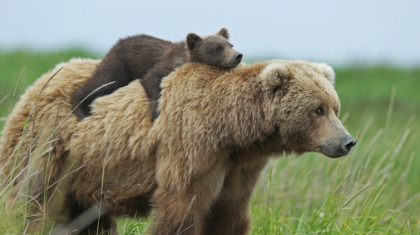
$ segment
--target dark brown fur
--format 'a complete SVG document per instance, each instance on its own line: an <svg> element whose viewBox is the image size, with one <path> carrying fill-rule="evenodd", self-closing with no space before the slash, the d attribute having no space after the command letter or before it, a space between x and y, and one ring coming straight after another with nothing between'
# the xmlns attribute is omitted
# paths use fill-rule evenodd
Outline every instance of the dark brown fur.
<svg viewBox="0 0 420 235"><path fill-rule="evenodd" d="M136 79L142 79L141 82L147 93L151 101L151 112L154 118L158 117L157 107L157 103L159 99L161 90L160 85L161 79L183 64L190 62L196 62L228 69L236 67L241 61L242 55L231 48L233 47L228 41L229 35L226 28L223 28L215 35L208 36L203 38L193 33L188 34L186 41L174 43L147 35L139 35L121 39L107 54L100 64L92 77L79 89L75 93L72 104L73 108L77 107L74 112L79 119L83 119L87 116L91 115L90 105L96 98L110 94L119 88L127 85L132 81ZM104 85L114 81L114 83L110 84L91 94L96 89Z"/></svg>

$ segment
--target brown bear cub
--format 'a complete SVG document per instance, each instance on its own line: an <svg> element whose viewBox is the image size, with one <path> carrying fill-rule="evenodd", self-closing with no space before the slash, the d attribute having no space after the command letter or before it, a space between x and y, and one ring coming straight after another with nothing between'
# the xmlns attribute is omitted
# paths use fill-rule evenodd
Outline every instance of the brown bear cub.
<svg viewBox="0 0 420 235"><path fill-rule="evenodd" d="M91 115L90 105L96 98L110 94L119 88L127 85L132 81L136 79L141 79L141 83L146 91L151 103L151 112L154 119L158 118L157 105L161 90L160 85L162 78L166 76L180 66L189 62L194 62L201 63L225 69L230 69L235 67L241 62L242 54L232 49L233 45L228 41L229 35L227 28L222 28L217 34L204 37L203 38L193 33L188 34L186 41L175 43L157 38L147 35L140 35L128 37L119 41L107 54L98 66L93 76L81 87L75 92L72 103L72 107L76 115L80 120ZM92 94L91 93L101 86L114 81L113 83L101 88Z"/></svg>

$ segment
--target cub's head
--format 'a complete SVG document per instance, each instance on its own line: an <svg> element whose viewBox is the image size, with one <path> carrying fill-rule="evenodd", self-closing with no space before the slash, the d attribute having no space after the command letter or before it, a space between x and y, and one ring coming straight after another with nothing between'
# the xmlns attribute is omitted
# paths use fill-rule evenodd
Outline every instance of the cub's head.
<svg viewBox="0 0 420 235"><path fill-rule="evenodd" d="M330 66L320 63L311 63L300 61L271 61L263 70L260 75L265 89L271 96L274 107L269 108L280 136L282 144L288 151L293 151L299 154L305 152L312 151L319 152L329 157L334 158L344 156L348 154L352 147L356 144L356 140L351 136L338 118L340 107L340 102L337 94L334 88L335 75L333 70Z"/></svg>
<svg viewBox="0 0 420 235"><path fill-rule="evenodd" d="M233 45L228 41L229 37L229 34L226 28L222 28L217 34L208 36L202 38L196 34L192 33L188 34L186 42L189 58L189 62L196 62L206 64L212 66L223 68L233 68L237 66L241 61L243 55L233 49Z"/></svg>

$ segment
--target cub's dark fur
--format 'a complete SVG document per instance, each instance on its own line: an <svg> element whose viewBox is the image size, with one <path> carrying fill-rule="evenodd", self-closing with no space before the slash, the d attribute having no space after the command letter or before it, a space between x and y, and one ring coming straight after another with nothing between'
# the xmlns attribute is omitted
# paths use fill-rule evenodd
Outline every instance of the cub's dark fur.
<svg viewBox="0 0 420 235"><path fill-rule="evenodd" d="M196 62L227 69L234 68L241 62L242 54L232 49L233 45L228 42L229 35L226 28L222 28L217 34L204 37L203 38L193 33L188 34L186 41L175 43L157 38L147 35L139 35L125 38L120 40L107 54L98 66L93 76L80 88L75 92L72 104L73 108L79 105L74 112L79 119L91 115L90 105L96 98L110 94L119 88L127 85L132 81L136 79L141 79L141 82L151 101L151 112L154 118L158 117L157 104L161 90L160 85L162 78L166 76L180 66L189 62ZM104 87L87 97L91 93L99 87L112 81L116 81L114 83ZM81 101L86 98L82 103Z"/></svg>

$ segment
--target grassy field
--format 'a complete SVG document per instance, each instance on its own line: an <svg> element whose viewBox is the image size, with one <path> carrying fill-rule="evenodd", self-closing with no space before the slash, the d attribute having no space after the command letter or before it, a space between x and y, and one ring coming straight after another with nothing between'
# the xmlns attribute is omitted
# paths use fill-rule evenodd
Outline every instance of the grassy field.
<svg viewBox="0 0 420 235"><path fill-rule="evenodd" d="M338 159L329 159L319 154L311 153L298 157L292 156L272 160L264 172L251 204L252 224L251 234L420 234L420 95L418 82L420 78L420 69L406 69L389 66L377 66L375 67L351 67L335 68L337 77L336 88L342 103L340 118L353 136L358 136L358 143L349 156ZM100 56L81 50L70 50L51 53L34 53L26 51L0 51L0 118L6 117L26 87L42 74L46 72L59 62L68 60L73 57L99 58ZM136 221L122 217L119 221L121 234L142 234L147 227L148 219ZM4 223L0 226L0 234L16 233L17 226ZM8 221L9 216L0 204L0 221ZM15 93L15 85L24 67L25 70ZM4 203L3 195L0 195L0 203ZM0 120L0 130L4 124Z"/></svg>

